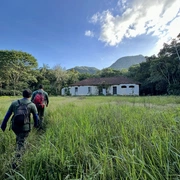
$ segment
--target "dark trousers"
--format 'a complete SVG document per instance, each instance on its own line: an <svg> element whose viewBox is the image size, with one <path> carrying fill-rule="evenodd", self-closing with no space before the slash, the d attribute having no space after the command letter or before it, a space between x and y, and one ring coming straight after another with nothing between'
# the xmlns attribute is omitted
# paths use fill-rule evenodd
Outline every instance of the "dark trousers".
<svg viewBox="0 0 180 180"><path fill-rule="evenodd" d="M42 128L42 126L44 118L44 114L45 108L38 107L37 110L38 110L39 120L39 127Z"/></svg>
<svg viewBox="0 0 180 180"><path fill-rule="evenodd" d="M24 150L25 152L25 141L29 134L29 132L23 132L19 133L16 133L16 150L17 154L21 154L19 155L23 154Z"/></svg>
<svg viewBox="0 0 180 180"><path fill-rule="evenodd" d="M16 134L16 147L15 156L13 160L12 167L15 169L21 161L22 155L24 154L25 150L25 141L29 134L29 132L19 132L14 134Z"/></svg>

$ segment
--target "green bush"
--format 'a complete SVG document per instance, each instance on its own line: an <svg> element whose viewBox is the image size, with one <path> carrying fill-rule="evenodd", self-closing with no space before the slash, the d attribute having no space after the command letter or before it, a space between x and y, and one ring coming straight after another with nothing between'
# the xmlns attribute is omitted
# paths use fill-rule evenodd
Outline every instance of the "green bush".
<svg viewBox="0 0 180 180"><path fill-rule="evenodd" d="M15 96L13 95L17 96L22 95L22 92L18 90L7 90L1 89L0 92L0 96Z"/></svg>

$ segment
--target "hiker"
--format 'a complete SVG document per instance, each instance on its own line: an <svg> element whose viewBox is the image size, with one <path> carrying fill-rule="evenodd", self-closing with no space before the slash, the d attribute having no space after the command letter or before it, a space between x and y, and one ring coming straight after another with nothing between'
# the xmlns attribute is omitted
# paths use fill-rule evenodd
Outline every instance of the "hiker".
<svg viewBox="0 0 180 180"><path fill-rule="evenodd" d="M11 119L11 127L13 131L16 135L16 158L21 158L22 155L25 149L25 146L24 146L26 138L27 138L31 129L31 125L30 121L31 117L31 113L33 115L34 125L35 128L37 128L39 119L37 109L34 103L31 102L30 99L32 93L31 90L27 89L25 89L22 94L23 96L23 98L12 102L5 116L1 125L1 129L4 131L5 131L7 124L8 121L12 114L13 114L12 118Z"/></svg>
<svg viewBox="0 0 180 180"><path fill-rule="evenodd" d="M39 89L33 92L31 99L31 100L36 106L38 111L39 119L39 129L43 129L43 125L42 127L44 119L45 107L48 107L49 101L48 93L45 90L44 92L43 85L39 85Z"/></svg>

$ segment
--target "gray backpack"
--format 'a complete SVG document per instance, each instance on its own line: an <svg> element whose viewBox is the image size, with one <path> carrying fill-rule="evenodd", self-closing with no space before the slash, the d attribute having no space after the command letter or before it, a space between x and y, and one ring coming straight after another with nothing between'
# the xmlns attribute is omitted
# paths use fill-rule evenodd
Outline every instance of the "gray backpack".
<svg viewBox="0 0 180 180"><path fill-rule="evenodd" d="M20 126L22 126L26 124L29 124L30 122L30 118L29 120L30 113L27 107L31 102L27 104L20 103L20 100L18 100L19 105L18 106L14 115L13 120L14 125L22 127Z"/></svg>

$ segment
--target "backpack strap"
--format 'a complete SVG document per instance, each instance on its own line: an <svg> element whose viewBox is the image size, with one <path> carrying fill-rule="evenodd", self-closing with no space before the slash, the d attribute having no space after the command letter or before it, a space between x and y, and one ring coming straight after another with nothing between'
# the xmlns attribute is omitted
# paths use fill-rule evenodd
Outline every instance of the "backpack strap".
<svg viewBox="0 0 180 180"><path fill-rule="evenodd" d="M33 102L28 102L30 103L24 104L24 105L28 106L28 105L32 103ZM19 99L18 102L19 106L21 103Z"/></svg>
<svg viewBox="0 0 180 180"><path fill-rule="evenodd" d="M20 100L18 100L18 104L20 105Z"/></svg>

